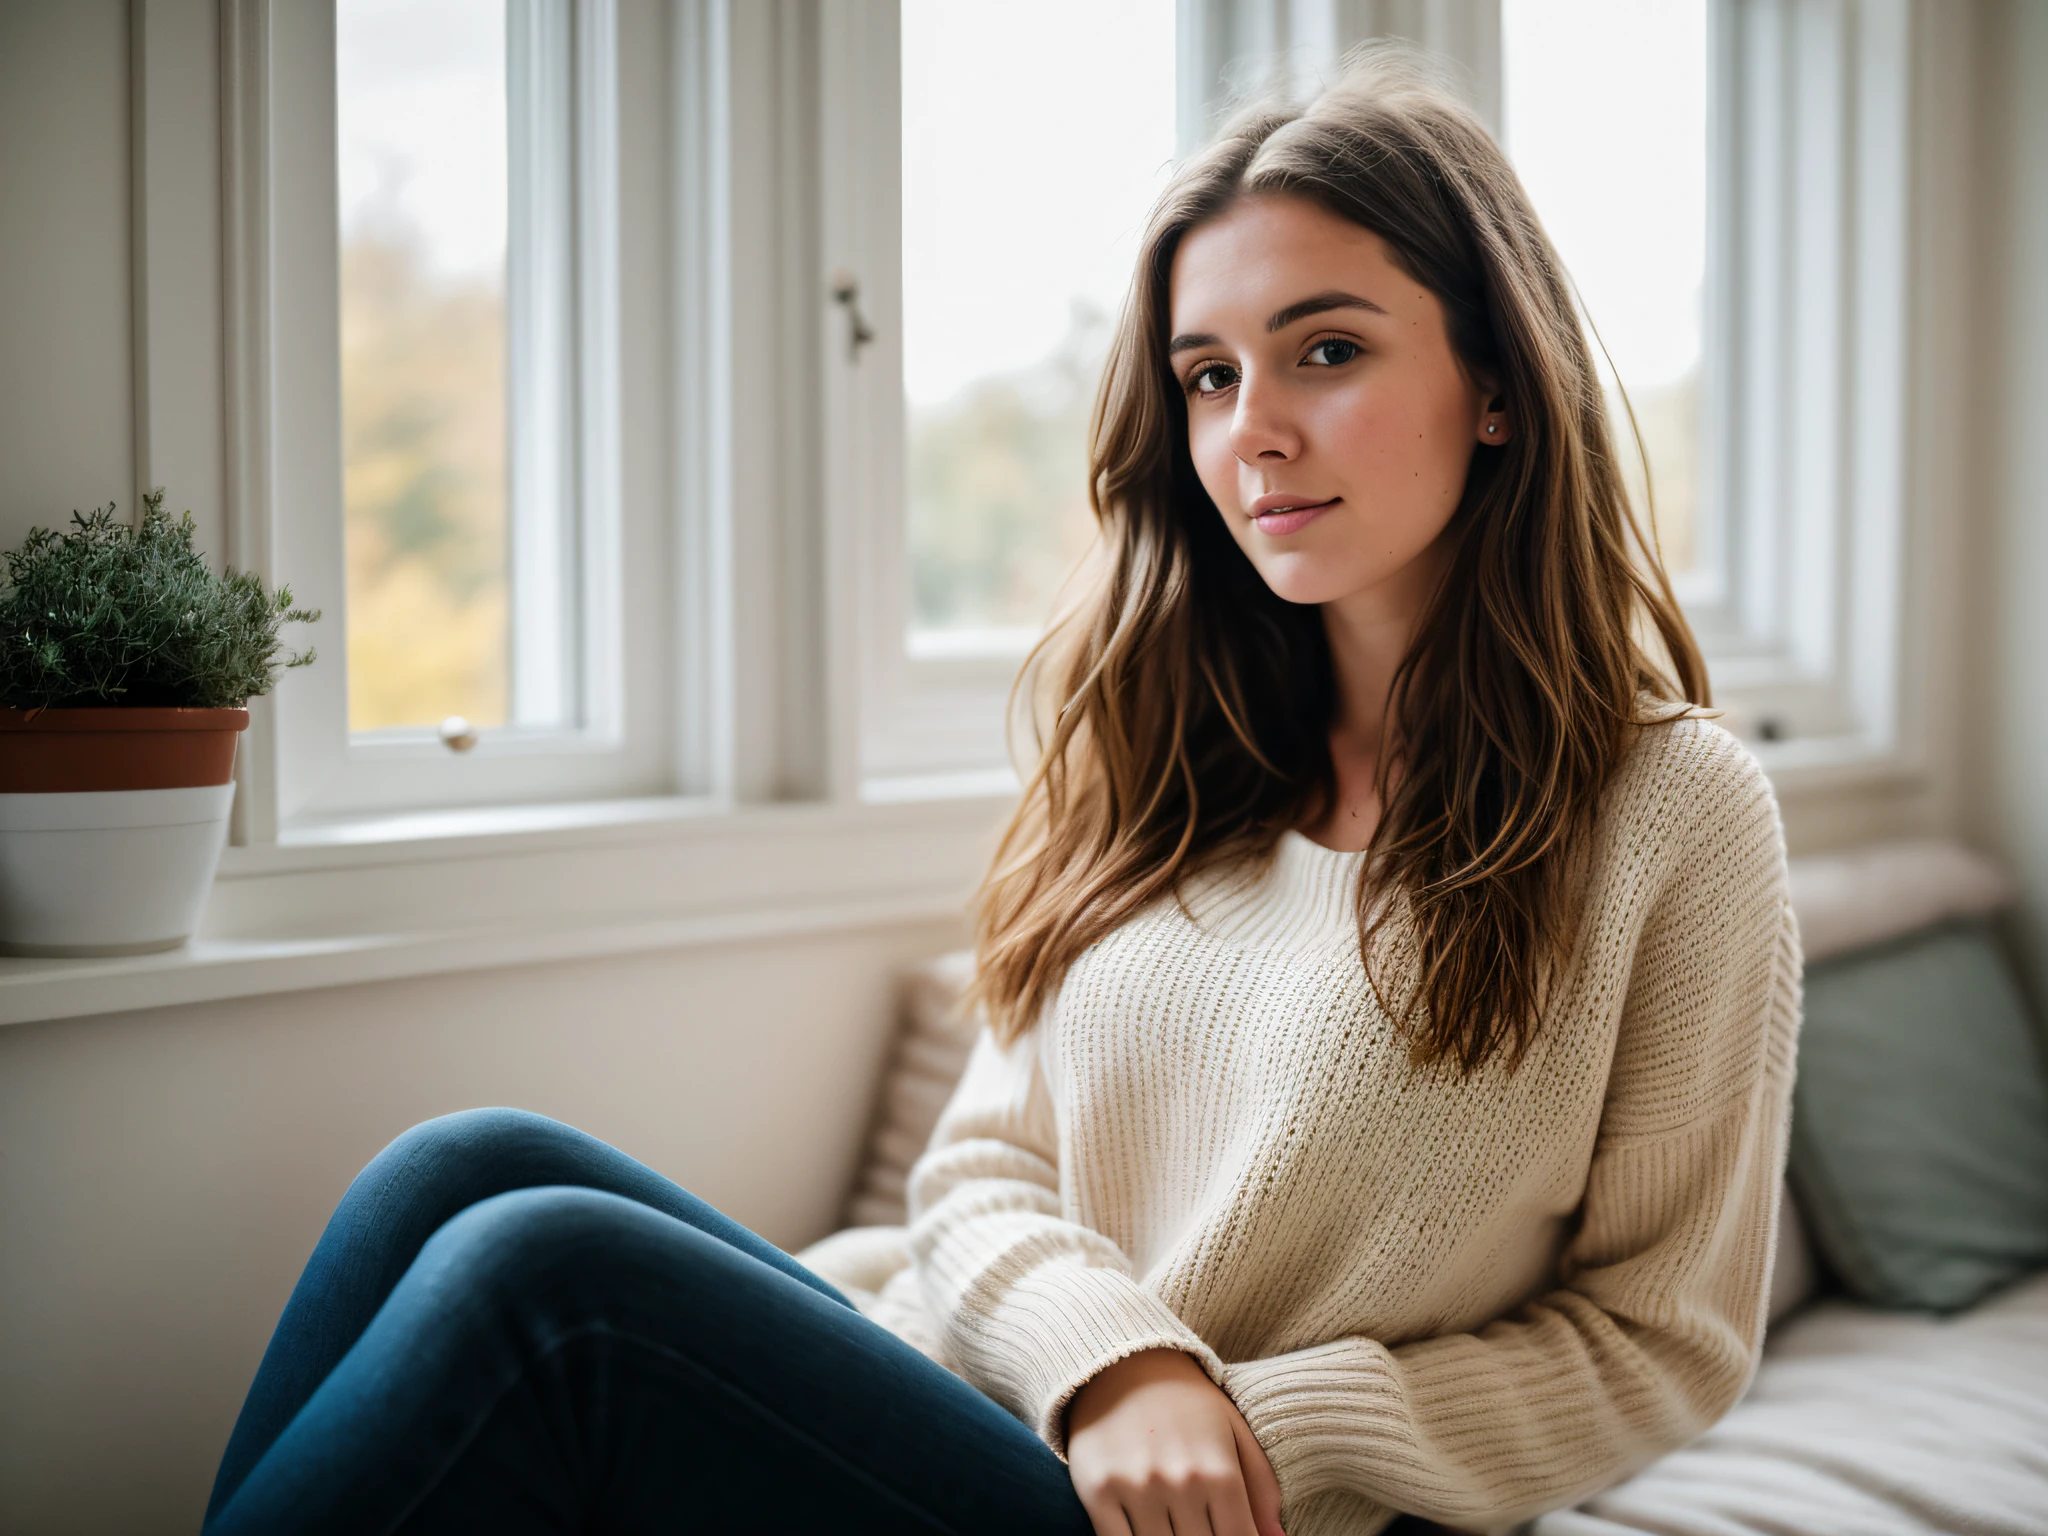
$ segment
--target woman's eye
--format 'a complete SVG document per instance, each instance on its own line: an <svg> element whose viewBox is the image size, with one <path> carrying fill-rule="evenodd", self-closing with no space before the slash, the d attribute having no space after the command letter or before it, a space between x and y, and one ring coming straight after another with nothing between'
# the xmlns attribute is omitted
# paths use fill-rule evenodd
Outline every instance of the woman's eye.
<svg viewBox="0 0 2048 1536"><path fill-rule="evenodd" d="M1235 370L1223 364L1210 364L1202 367L1190 376L1189 383L1193 392L1198 395L1214 394L1229 387L1236 382Z"/></svg>
<svg viewBox="0 0 2048 1536"><path fill-rule="evenodd" d="M1310 348L1303 361L1316 363L1321 366L1337 366L1352 360L1360 351L1358 344L1344 339L1332 338L1318 342Z"/></svg>

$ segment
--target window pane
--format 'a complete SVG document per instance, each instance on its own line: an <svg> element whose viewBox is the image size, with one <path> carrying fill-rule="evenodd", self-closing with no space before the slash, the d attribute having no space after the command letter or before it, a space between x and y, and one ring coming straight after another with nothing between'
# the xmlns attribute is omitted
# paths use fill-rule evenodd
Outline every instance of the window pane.
<svg viewBox="0 0 2048 1536"><path fill-rule="evenodd" d="M454 713L486 726L506 720L509 664L507 534L505 285L507 232L506 33L505 0L338 0L337 34L343 420L350 729L431 725Z"/></svg>
<svg viewBox="0 0 2048 1536"><path fill-rule="evenodd" d="M1040 629L1060 583L1094 535L1086 497L1086 426L1110 328L1128 282L1143 221L1169 170L1175 146L1175 0L1039 0L1028 8L993 0L903 0L904 292L912 647L1003 649Z"/></svg>
<svg viewBox="0 0 2048 1536"><path fill-rule="evenodd" d="M1647 508L1641 469L1613 383L1617 373L1640 428L1655 495L1656 526L1665 560L1674 577L1703 571L1711 551L1699 490L1703 278L1705 269L1707 41L1706 0L1503 0L1504 89L1507 148L1614 364L1608 391L1631 496L1639 509Z"/></svg>

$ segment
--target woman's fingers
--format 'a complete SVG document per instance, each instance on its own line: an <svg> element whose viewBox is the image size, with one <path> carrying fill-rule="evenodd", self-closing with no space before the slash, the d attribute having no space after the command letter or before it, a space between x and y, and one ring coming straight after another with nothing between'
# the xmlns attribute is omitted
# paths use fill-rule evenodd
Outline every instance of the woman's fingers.
<svg viewBox="0 0 2048 1536"><path fill-rule="evenodd" d="M1260 1536L1245 1489L1234 1465L1209 1477L1155 1478L1114 1486L1106 1499L1084 1500L1097 1536Z"/></svg>
<svg viewBox="0 0 2048 1536"><path fill-rule="evenodd" d="M1234 1465L1227 1474L1212 1481L1204 1501L1204 1511L1207 1524L1196 1529L1211 1532L1216 1536L1259 1536L1244 1480ZM1181 1518L1176 1507L1175 1516L1175 1536L1181 1536Z"/></svg>
<svg viewBox="0 0 2048 1536"><path fill-rule="evenodd" d="M1285 1536L1280 1521L1281 1497L1277 1478L1265 1453L1242 1416L1232 1405L1233 1431L1255 1536Z"/></svg>
<svg viewBox="0 0 2048 1536"><path fill-rule="evenodd" d="M1211 1518L1210 1490L1197 1486L1178 1490L1167 1505L1173 1536L1224 1536L1224 1528L1213 1524Z"/></svg>
<svg viewBox="0 0 2048 1536"><path fill-rule="evenodd" d="M1178 1536L1167 1504L1148 1491L1127 1495L1122 1508L1133 1536ZM1201 1536L1208 1536L1205 1527Z"/></svg>
<svg viewBox="0 0 2048 1536"><path fill-rule="evenodd" d="M1270 1532L1258 1524L1246 1473L1249 1459L1271 1484L1271 1474L1234 1405L1193 1358L1181 1352L1163 1349L1141 1352L1105 1368L1077 1391L1067 1411L1069 1465L1075 1486L1098 1536L1277 1536L1278 1488L1270 1496L1275 1521Z"/></svg>
<svg viewBox="0 0 2048 1536"><path fill-rule="evenodd" d="M1115 1500L1083 1495L1083 1506L1091 1521L1095 1536L1140 1536L1134 1530L1121 1504Z"/></svg>

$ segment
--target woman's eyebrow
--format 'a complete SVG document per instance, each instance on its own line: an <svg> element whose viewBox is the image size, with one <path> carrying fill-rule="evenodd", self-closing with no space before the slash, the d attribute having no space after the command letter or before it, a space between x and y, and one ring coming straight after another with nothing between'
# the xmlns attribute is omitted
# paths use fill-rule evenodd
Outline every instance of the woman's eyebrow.
<svg viewBox="0 0 2048 1536"><path fill-rule="evenodd" d="M1344 292L1332 290L1314 295L1287 306L1271 315L1265 324L1268 333L1276 333L1308 317L1343 308L1359 308L1385 316L1386 311L1371 300Z"/></svg>
<svg viewBox="0 0 2048 1536"><path fill-rule="evenodd" d="M1382 315L1387 313L1381 306L1366 298L1341 291L1332 290L1308 297L1283 308L1268 318L1265 329L1270 333L1276 333L1306 318L1338 309L1356 308ZM1168 345L1168 357L1190 350L1220 345L1219 337L1209 333L1184 333L1173 338Z"/></svg>
<svg viewBox="0 0 2048 1536"><path fill-rule="evenodd" d="M1369 309L1378 316L1387 313L1369 299L1360 299L1356 293L1344 293L1338 288L1326 293L1316 293L1305 299L1297 299L1285 309L1276 309L1266 323L1267 332L1278 332L1311 315L1324 315L1333 309ZM1202 346L1221 346L1221 342L1203 330L1189 330L1165 345L1166 356L1176 356Z"/></svg>

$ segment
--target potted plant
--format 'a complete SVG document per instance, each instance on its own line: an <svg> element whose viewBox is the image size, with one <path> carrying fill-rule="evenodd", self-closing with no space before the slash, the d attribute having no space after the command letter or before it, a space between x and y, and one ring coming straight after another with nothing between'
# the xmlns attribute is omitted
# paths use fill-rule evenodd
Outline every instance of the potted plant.
<svg viewBox="0 0 2048 1536"><path fill-rule="evenodd" d="M115 522L112 505L81 516L63 533L37 527L8 555L0 606L0 953L66 956L132 954L175 948L195 931L221 853L232 800L235 746L248 721L247 699L269 692L281 668L310 664L314 652L288 652L279 640L280 625L317 619L251 573L213 572L193 546L193 518L166 515L161 490L146 496L140 524Z"/></svg>

